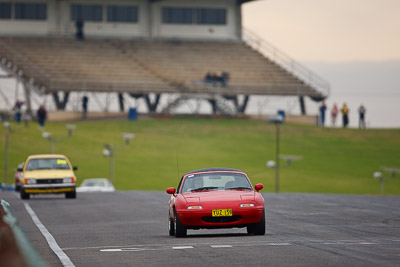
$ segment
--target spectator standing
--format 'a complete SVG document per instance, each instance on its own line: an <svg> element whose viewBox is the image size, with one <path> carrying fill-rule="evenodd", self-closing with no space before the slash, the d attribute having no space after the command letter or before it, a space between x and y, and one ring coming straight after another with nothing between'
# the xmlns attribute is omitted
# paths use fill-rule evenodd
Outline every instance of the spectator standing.
<svg viewBox="0 0 400 267"><path fill-rule="evenodd" d="M342 114L343 126L345 128L347 128L349 121L348 114L349 116L349 110L346 104L347 103L344 103L341 109Z"/></svg>
<svg viewBox="0 0 400 267"><path fill-rule="evenodd" d="M77 19L75 23L76 29L76 36L77 40L81 40L80 41L84 40L84 31L83 33L84 22L81 18Z"/></svg>
<svg viewBox="0 0 400 267"><path fill-rule="evenodd" d="M211 72L207 72L204 78L204 82L209 84L213 82L213 78Z"/></svg>
<svg viewBox="0 0 400 267"><path fill-rule="evenodd" d="M365 117L366 110L364 106L361 104L358 110L359 116L359 127L360 129L364 129L366 128Z"/></svg>
<svg viewBox="0 0 400 267"><path fill-rule="evenodd" d="M89 100L87 96L85 95L82 99L82 118L84 121L87 117L88 99Z"/></svg>
<svg viewBox="0 0 400 267"><path fill-rule="evenodd" d="M39 125L39 127L42 131L44 129L45 121L47 117L47 112L44 106L45 105L41 105L38 110L37 112L37 116Z"/></svg>
<svg viewBox="0 0 400 267"><path fill-rule="evenodd" d="M336 104L335 102L331 110L331 118L332 126L335 127L337 115L338 115L338 108Z"/></svg>
<svg viewBox="0 0 400 267"><path fill-rule="evenodd" d="M322 127L324 127L325 121L325 115L327 107L324 101L323 101L319 109L320 113L320 123Z"/></svg>
<svg viewBox="0 0 400 267"><path fill-rule="evenodd" d="M219 77L217 73L216 72L212 72L211 75L211 81L213 86L217 86L216 85L219 80Z"/></svg>
<svg viewBox="0 0 400 267"><path fill-rule="evenodd" d="M230 78L230 76L228 72L224 71L221 74L221 82L223 87L226 87Z"/></svg>
<svg viewBox="0 0 400 267"><path fill-rule="evenodd" d="M16 123L20 123L21 122L22 112L22 108L23 102L22 102L19 100L17 100L13 108L13 110L15 113L15 119Z"/></svg>

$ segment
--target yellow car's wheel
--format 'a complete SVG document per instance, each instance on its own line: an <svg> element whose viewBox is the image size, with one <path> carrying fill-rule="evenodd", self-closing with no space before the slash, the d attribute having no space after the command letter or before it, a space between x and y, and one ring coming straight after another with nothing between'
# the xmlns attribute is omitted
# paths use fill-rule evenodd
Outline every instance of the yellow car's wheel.
<svg viewBox="0 0 400 267"><path fill-rule="evenodd" d="M76 191L71 191L73 192L69 192L65 193L66 198L73 199L77 198L76 197Z"/></svg>
<svg viewBox="0 0 400 267"><path fill-rule="evenodd" d="M24 189L20 189L20 195L21 199L29 199L30 198L30 194L25 192Z"/></svg>

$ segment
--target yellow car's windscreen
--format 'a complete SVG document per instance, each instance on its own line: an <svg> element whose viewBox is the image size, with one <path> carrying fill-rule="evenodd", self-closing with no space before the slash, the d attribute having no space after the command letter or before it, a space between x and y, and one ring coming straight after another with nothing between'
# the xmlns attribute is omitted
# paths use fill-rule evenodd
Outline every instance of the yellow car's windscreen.
<svg viewBox="0 0 400 267"><path fill-rule="evenodd" d="M40 170L52 170L52 169L56 170L58 169L67 170L71 169L66 159L64 158L41 158L39 159L33 159L29 160L29 161L26 168L27 171Z"/></svg>

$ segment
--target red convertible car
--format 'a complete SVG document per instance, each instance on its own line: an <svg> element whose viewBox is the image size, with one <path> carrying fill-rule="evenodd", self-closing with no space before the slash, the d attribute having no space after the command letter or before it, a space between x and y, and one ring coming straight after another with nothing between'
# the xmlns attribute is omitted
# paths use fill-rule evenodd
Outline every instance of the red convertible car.
<svg viewBox="0 0 400 267"><path fill-rule="evenodd" d="M223 168L209 168L192 171L183 175L177 189L173 187L168 188L166 192L171 195L169 203L169 235L177 237L183 237L187 235L187 229L196 229L236 228L247 227L248 234L265 235L265 220L264 199L259 191L263 188L263 184L255 184L254 190L246 173L240 170Z"/></svg>

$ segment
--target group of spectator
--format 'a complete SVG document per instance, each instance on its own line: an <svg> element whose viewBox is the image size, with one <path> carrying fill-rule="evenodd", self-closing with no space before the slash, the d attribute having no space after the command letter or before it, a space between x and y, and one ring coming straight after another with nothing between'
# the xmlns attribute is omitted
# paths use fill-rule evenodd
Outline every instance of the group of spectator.
<svg viewBox="0 0 400 267"><path fill-rule="evenodd" d="M333 127L335 127L337 117L340 111L342 115L342 119L343 127L347 129L349 122L349 109L345 102L339 111L337 104L336 106L336 103L334 103L330 111L331 117L331 122ZM364 129L366 128L366 124L365 119L366 110L363 104L361 104L358 109L359 119L359 127L360 129ZM327 108L327 107L324 101L322 103L319 108L319 124L324 127L325 125L325 115Z"/></svg>
<svg viewBox="0 0 400 267"><path fill-rule="evenodd" d="M45 122L47 118L47 111L44 105L40 105L36 113L37 120L39 125L39 129L43 130L45 125ZM18 124L21 122L22 118L22 107L24 104L24 102L17 100L14 106L13 105L13 110L16 123ZM82 97L82 118L84 121L87 117L88 102L89 100L87 96Z"/></svg>
<svg viewBox="0 0 400 267"><path fill-rule="evenodd" d="M224 87L227 86L230 76L228 72L224 71L223 71L219 74L218 74L214 72L207 72L204 78L204 81L206 84L217 85L219 84Z"/></svg>
<svg viewBox="0 0 400 267"><path fill-rule="evenodd" d="M44 128L45 122L47 117L47 113L46 109L44 105L40 105L36 113L37 118L39 126L39 127L42 131ZM15 116L15 120L18 125L21 121L22 117L22 107L24 103L23 101L17 100L13 108L13 111Z"/></svg>

